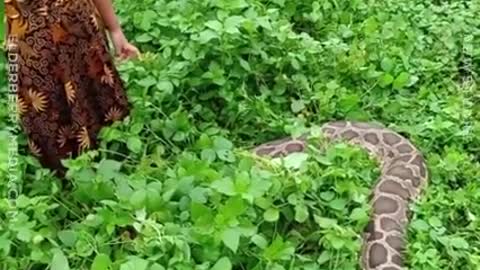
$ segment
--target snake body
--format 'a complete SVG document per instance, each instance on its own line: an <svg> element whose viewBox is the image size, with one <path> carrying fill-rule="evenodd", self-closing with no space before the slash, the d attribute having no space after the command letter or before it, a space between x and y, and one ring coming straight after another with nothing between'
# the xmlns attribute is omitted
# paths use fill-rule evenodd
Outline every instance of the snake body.
<svg viewBox="0 0 480 270"><path fill-rule="evenodd" d="M321 129L328 141L340 140L360 146L377 159L381 166L381 175L374 187L371 199L372 211L368 225L364 232L360 258L360 263L363 270L398 270L403 269L405 262L404 258L406 231L409 221L409 203L418 198L428 181L428 170L424 157L411 142L394 131L377 124L370 123L343 121L325 123ZM295 152L305 151L307 145L306 136L298 138L286 138L265 143L256 147L253 152L260 156L280 157Z"/></svg>

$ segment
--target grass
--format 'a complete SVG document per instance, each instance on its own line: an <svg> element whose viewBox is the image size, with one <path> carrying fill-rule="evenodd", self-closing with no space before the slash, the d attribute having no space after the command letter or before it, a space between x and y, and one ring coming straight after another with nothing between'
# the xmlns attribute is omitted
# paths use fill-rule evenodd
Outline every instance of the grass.
<svg viewBox="0 0 480 270"><path fill-rule="evenodd" d="M283 164L253 157L245 150L269 140L296 134L327 121L341 119L381 122L411 139L426 156L431 177L422 198L412 207L412 220L408 232L407 264L410 269L480 269L480 93L478 89L480 65L480 1L351 1L235 0L183 1L142 0L141 4L120 0L115 3L126 33L145 53L141 59L118 64L133 108L129 119L102 130L100 148L68 162L70 184L58 181L25 151L25 137L19 132L21 195L12 208L6 199L0 201L0 269L157 270L204 270L357 269L361 233L368 220L368 195L379 173L377 166L362 150L346 145L338 144L287 158ZM0 109L1 146L0 190L5 193L8 188L8 128L15 124L9 121L8 98L3 94ZM0 85L6 94L7 82L3 76Z"/></svg>

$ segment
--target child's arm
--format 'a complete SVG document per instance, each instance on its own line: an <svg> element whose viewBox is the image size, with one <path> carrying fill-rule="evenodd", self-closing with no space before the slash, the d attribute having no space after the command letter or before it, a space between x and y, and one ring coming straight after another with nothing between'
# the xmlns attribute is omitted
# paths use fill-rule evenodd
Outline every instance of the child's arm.
<svg viewBox="0 0 480 270"><path fill-rule="evenodd" d="M93 0L97 9L102 17L103 20L109 32L114 32L121 31L121 27L118 20L113 7L111 0Z"/></svg>
<svg viewBox="0 0 480 270"><path fill-rule="evenodd" d="M115 48L116 55L124 59L134 57L140 54L139 50L133 45L129 43L124 35L119 22L115 13L111 0L93 0L97 9L102 17L104 23L106 27L110 34L113 44Z"/></svg>

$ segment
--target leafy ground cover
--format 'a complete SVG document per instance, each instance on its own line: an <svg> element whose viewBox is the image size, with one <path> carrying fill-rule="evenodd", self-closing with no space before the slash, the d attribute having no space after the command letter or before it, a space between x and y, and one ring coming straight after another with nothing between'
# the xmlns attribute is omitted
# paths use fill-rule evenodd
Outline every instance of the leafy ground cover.
<svg viewBox="0 0 480 270"><path fill-rule="evenodd" d="M71 183L62 183L40 168L37 161L25 153L25 138L19 134L21 193L13 209L6 200L0 201L0 269L178 270L283 269L358 269L357 261L361 232L368 219L368 194L379 173L376 164L357 148L341 144L310 149L309 153L289 156L283 163L255 158L244 151L253 145L290 134L298 134L310 127L334 119L368 120L381 122L409 137L426 155L431 175L430 183L421 200L413 206L406 253L409 269L480 269L480 94L478 90L480 63L480 1L379 1L207 0L142 0L141 4L126 0L119 0L115 2L127 34L146 52L140 60L119 64L133 107L131 117L102 131L102 147L68 162ZM9 122L6 92L2 91L0 115L2 120L1 189L7 191L8 133ZM3 76L0 81L3 91L8 88Z"/></svg>

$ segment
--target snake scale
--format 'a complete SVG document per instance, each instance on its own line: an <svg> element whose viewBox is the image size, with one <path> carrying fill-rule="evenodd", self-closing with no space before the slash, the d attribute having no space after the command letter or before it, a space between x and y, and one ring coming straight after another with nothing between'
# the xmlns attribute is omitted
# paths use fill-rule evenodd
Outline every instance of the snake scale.
<svg viewBox="0 0 480 270"><path fill-rule="evenodd" d="M335 121L324 124L321 129L328 141L339 140L358 145L364 149L381 164L381 175L374 187L371 199L372 212L369 223L364 232L360 258L360 263L363 270L399 270L404 268L405 262L405 235L409 220L409 203L418 198L428 181L428 170L424 157L409 140L395 132L378 124L371 123L344 121ZM278 157L287 155L294 152L301 152L305 150L307 145L306 136L302 136L298 138L286 138L265 143L260 145L253 149L254 154L261 156Z"/></svg>

